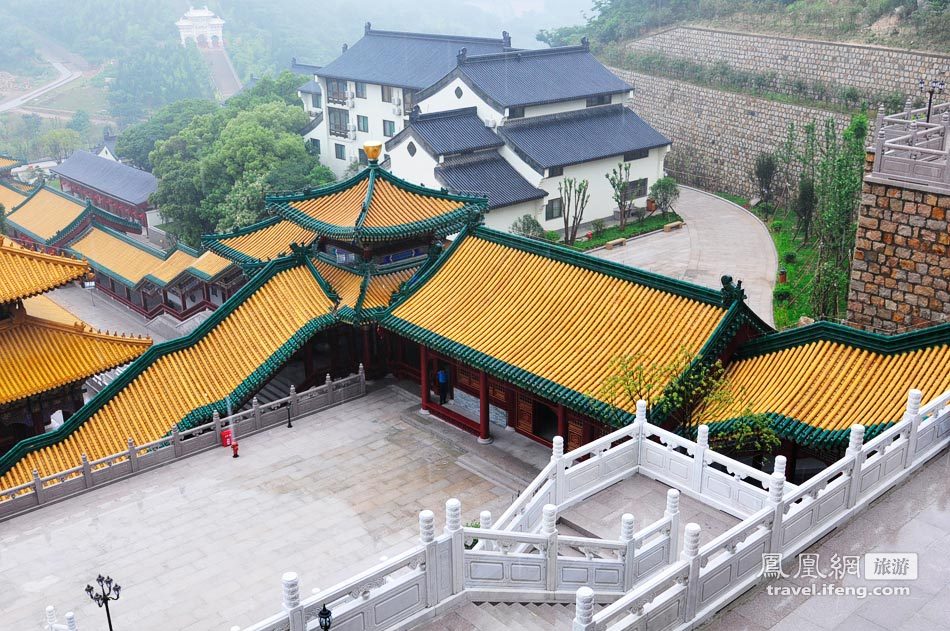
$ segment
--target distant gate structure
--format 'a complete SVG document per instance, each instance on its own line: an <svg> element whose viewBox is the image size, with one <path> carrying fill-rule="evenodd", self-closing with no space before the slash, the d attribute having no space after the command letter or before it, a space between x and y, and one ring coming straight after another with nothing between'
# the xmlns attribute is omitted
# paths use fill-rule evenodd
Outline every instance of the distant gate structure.
<svg viewBox="0 0 950 631"><path fill-rule="evenodd" d="M183 46L187 45L188 41L192 40L201 48L224 48L223 27L225 21L219 17L206 6L200 9L192 7L176 22L180 35L181 42Z"/></svg>

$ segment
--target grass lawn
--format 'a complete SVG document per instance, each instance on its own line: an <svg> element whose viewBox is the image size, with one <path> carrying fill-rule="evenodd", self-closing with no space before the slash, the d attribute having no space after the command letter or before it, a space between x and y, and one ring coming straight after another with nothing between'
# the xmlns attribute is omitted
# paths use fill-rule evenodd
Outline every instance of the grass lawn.
<svg viewBox="0 0 950 631"><path fill-rule="evenodd" d="M787 283L776 283L773 298L773 312L776 328L780 330L797 325L801 316L811 316L812 311L810 302L817 258L814 242L803 243L802 234L796 234L796 217L793 211L780 209L770 219L763 215L759 207L752 211L767 225L778 254L779 270L785 269L787 274ZM744 207L748 205L748 200L739 196L726 193L715 193L719 196Z"/></svg>
<svg viewBox="0 0 950 631"><path fill-rule="evenodd" d="M94 116L108 115L107 88L103 85L97 85L94 78L84 77L38 98L32 104L38 107L72 111L83 110Z"/></svg>
<svg viewBox="0 0 950 631"><path fill-rule="evenodd" d="M621 231L617 225L607 228L601 233L588 240L575 242L574 249L585 251L603 246L609 241L620 238L627 238L636 236L662 229L665 224L683 220L676 212L666 214L659 214L646 218L641 221L633 221L628 223L625 230Z"/></svg>

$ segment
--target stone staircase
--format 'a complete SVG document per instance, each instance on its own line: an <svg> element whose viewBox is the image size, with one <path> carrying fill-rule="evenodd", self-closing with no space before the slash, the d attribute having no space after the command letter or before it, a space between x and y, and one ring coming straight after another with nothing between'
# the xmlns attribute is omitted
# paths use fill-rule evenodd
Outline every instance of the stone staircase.
<svg viewBox="0 0 950 631"><path fill-rule="evenodd" d="M558 629L571 629L574 613L574 603L551 603L535 604L471 602L448 612L416 628L419 631L547 631ZM595 612L600 608L595 605Z"/></svg>

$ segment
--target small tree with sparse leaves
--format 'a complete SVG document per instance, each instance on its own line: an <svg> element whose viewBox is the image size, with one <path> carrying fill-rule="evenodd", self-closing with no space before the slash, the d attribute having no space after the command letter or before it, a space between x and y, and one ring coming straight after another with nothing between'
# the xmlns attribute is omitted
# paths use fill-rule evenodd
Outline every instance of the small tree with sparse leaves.
<svg viewBox="0 0 950 631"><path fill-rule="evenodd" d="M589 181L585 179L581 180L574 178L564 178L559 184L558 188L562 203L562 215L564 227L564 239L566 244L571 246L575 243L579 227L583 219L583 214L590 199L589 190Z"/></svg>
<svg viewBox="0 0 950 631"><path fill-rule="evenodd" d="M633 203L633 199L630 194L629 183L631 166L629 162L621 162L615 167L605 177L611 185L613 199L617 206L620 214L619 225L621 232L626 228L628 215Z"/></svg>
<svg viewBox="0 0 950 631"><path fill-rule="evenodd" d="M654 200L657 209L664 215L673 211L673 205L678 199L680 194L680 190L675 179L670 176L666 176L655 181L651 186L649 190L649 197Z"/></svg>

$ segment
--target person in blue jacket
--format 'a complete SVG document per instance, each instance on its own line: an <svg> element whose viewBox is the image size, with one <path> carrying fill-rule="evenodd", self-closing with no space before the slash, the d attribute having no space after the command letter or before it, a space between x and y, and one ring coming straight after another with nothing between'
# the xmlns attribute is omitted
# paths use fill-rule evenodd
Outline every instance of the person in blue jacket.
<svg viewBox="0 0 950 631"><path fill-rule="evenodd" d="M448 373L444 367L440 367L436 376L439 394L439 402L443 405L447 402L448 394Z"/></svg>

